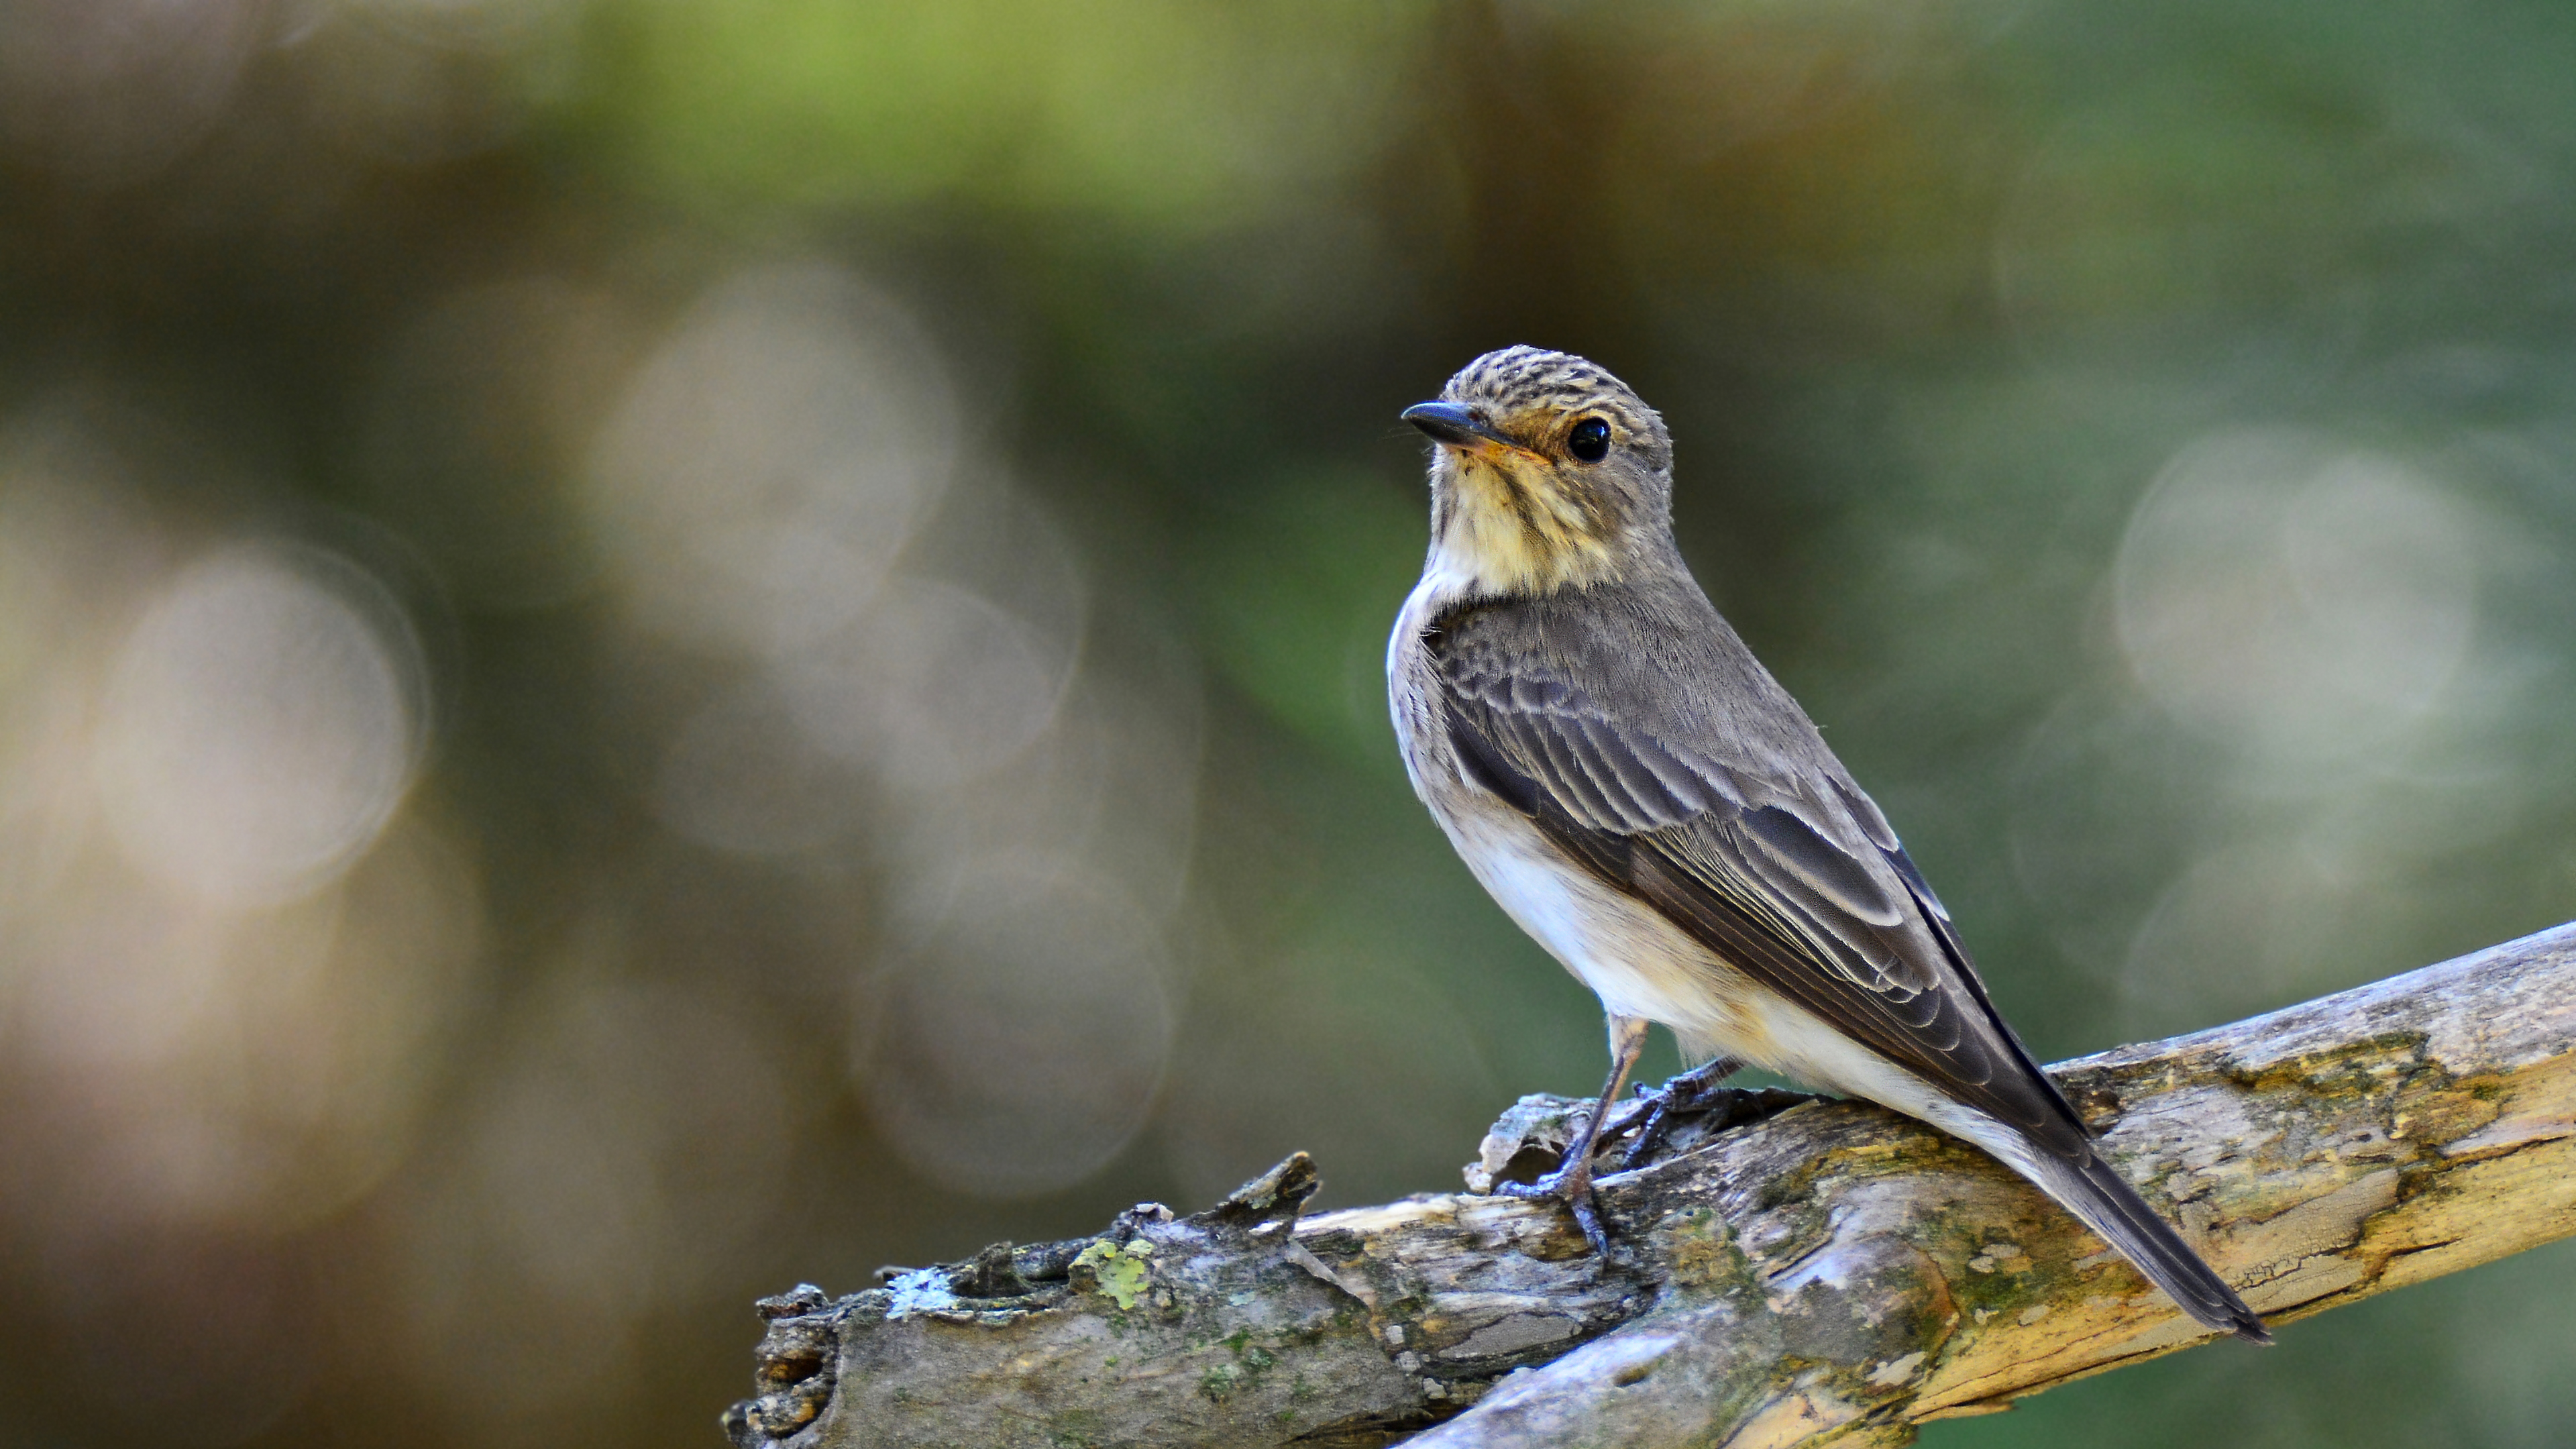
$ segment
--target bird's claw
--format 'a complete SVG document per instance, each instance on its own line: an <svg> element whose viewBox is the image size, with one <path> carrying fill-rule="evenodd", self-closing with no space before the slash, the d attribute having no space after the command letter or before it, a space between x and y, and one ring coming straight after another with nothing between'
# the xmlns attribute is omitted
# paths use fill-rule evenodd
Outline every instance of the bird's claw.
<svg viewBox="0 0 2576 1449"><path fill-rule="evenodd" d="M1607 1258L1611 1251L1608 1236L1600 1218L1588 1158L1581 1162L1571 1161L1531 1183L1503 1182L1493 1185L1492 1194L1528 1201L1551 1200L1563 1202L1573 1215L1579 1228L1597 1253Z"/></svg>
<svg viewBox="0 0 2576 1449"><path fill-rule="evenodd" d="M1630 1171L1645 1163L1680 1118L1699 1115L1725 1105L1729 1117L1720 1128L1764 1114L1739 1112L1738 1107L1759 1094L1728 1087L1725 1080L1741 1068L1739 1063L1722 1059L1668 1079L1660 1089L1640 1089L1640 1096L1651 1104L1621 1160L1619 1171Z"/></svg>

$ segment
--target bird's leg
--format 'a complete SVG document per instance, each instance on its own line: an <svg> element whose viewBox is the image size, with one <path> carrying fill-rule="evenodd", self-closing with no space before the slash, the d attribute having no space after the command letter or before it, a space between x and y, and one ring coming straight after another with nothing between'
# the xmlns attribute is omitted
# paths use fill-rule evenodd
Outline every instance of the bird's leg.
<svg viewBox="0 0 2576 1449"><path fill-rule="evenodd" d="M1652 1106L1621 1159L1620 1171L1633 1170L1646 1160L1679 1118L1705 1112L1731 1093L1724 1082L1742 1068L1742 1062L1722 1056L1668 1080L1662 1088L1650 1094Z"/></svg>
<svg viewBox="0 0 2576 1449"><path fill-rule="evenodd" d="M1531 1184L1506 1183L1495 1186L1497 1194L1530 1199L1549 1197L1564 1200L1597 1253L1608 1254L1608 1241L1594 1205L1592 1161L1604 1121L1618 1101L1628 1077L1642 1053L1648 1034L1648 1022L1641 1018L1613 1015L1608 1018L1609 1044L1613 1060L1611 1072L1582 1129L1568 1145L1558 1170Z"/></svg>

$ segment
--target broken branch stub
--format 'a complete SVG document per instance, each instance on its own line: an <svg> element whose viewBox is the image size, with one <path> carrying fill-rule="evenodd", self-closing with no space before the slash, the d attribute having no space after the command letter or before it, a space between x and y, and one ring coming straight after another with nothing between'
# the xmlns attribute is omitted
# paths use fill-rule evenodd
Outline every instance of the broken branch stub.
<svg viewBox="0 0 2576 1449"><path fill-rule="evenodd" d="M1976 1150L1874 1106L1778 1096L1760 1122L1676 1133L1668 1157L1599 1184L1618 1253L1599 1260L1555 1206L1458 1193L1300 1218L1315 1172L1302 1153L1195 1217L1143 1204L1098 1237L1028 1249L997 1245L960 1264L916 1270L835 1302L811 1287L764 1301L758 1397L727 1412L727 1430L742 1449L892 1449L912 1445L1467 1446L1902 1443L1927 1419L1990 1411L2057 1382L2193 1344L2209 1336L2044 1197ZM2268 1316L2292 1319L2576 1233L2576 925L2227 1027L2078 1060L2052 1069L2124 1173ZM1543 1165L1576 1101L1531 1097L1505 1116L1469 1171L1486 1182Z"/></svg>

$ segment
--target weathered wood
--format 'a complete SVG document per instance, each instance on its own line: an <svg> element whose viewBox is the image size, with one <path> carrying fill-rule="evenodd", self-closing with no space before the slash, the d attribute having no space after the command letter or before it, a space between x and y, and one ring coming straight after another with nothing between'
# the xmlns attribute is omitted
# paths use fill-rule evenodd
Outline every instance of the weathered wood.
<svg viewBox="0 0 2576 1449"><path fill-rule="evenodd" d="M1446 1194L1298 1219L1314 1173L1301 1155L1207 1213L1182 1219L1145 1204L1097 1238L986 1254L829 1303L818 1289L767 1301L759 1397L725 1416L738 1445L809 1449L947 1445L1497 1446L1903 1444L1920 1421L1993 1410L2043 1387L2194 1344L2209 1336L2046 1199L1975 1150L1873 1106L1807 1099L1750 1126L1680 1133L1669 1158L1601 1182L1621 1260L1595 1259L1560 1210L1492 1197ZM2576 924L2457 960L2227 1027L2081 1059L2052 1069L2127 1175L2277 1324L2576 1233ZM1565 1099L1529 1098L1499 1125L1471 1179L1562 1137Z"/></svg>

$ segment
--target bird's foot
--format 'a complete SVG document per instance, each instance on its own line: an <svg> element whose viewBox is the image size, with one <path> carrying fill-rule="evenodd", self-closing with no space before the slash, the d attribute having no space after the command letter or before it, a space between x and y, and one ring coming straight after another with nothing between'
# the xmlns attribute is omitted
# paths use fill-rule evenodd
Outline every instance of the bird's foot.
<svg viewBox="0 0 2576 1449"><path fill-rule="evenodd" d="M1494 1184L1492 1194L1524 1200L1553 1200L1563 1202L1596 1252L1607 1258L1611 1251L1608 1237L1597 1210L1589 1151L1580 1158L1570 1158L1557 1170L1531 1183L1505 1181Z"/></svg>
<svg viewBox="0 0 2576 1449"><path fill-rule="evenodd" d="M1639 1088L1640 1099L1649 1105L1621 1160L1619 1171L1631 1171L1648 1161L1677 1124L1690 1117L1715 1117L1706 1124L1710 1135L1766 1118L1810 1097L1774 1088L1731 1088L1725 1083L1742 1065L1722 1058L1670 1079L1659 1089Z"/></svg>

